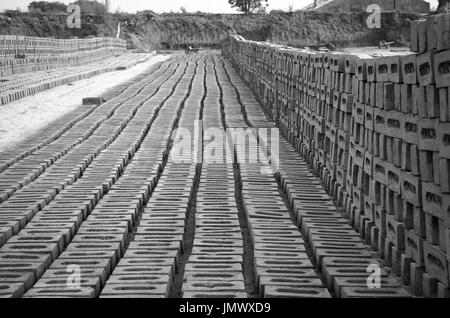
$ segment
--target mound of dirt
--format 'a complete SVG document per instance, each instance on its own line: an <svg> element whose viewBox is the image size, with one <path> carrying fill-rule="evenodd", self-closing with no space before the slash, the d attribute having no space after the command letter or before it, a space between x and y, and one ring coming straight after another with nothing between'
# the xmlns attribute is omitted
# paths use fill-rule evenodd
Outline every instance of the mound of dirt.
<svg viewBox="0 0 450 318"><path fill-rule="evenodd" d="M416 14L391 12L383 13L382 18L382 29L370 29L367 25L368 14L363 12L325 13L300 11L292 13L283 13L279 12L265 15L254 14L250 15L230 14L156 14L148 12L143 12L136 14L112 14L104 16L96 16L82 15L82 29L70 29L66 27L66 15L54 15L23 13L14 13L0 14L0 33L34 36L53 36L59 38L97 36L116 36L118 22L123 26L121 36L129 41L129 48L135 48L143 50L166 49L178 49L186 46L219 48L221 42L232 29L249 40L266 41L299 47L331 44L336 47L357 46L370 46L377 45L380 40L394 41L401 45L408 45L409 37L409 21L417 18Z"/></svg>

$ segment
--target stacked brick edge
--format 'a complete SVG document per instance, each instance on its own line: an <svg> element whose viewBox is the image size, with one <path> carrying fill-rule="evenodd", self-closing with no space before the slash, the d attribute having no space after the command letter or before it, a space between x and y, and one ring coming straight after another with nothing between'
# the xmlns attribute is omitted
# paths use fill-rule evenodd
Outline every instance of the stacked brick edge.
<svg viewBox="0 0 450 318"><path fill-rule="evenodd" d="M434 297L449 297L450 275L449 265L450 257L450 14L442 14L411 22L411 51L385 54L389 56L336 52L324 52L299 49L263 42L248 41L240 36L231 36L224 41L222 53L231 59L243 79L252 89L270 118L276 122L282 133L303 156L322 179L328 192L333 196L366 243L370 244L396 276L417 296Z"/></svg>

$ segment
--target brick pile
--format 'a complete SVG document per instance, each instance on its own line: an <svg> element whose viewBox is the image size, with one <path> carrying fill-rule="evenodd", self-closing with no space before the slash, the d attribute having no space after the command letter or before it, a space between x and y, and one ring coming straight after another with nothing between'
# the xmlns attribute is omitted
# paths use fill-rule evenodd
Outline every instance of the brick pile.
<svg viewBox="0 0 450 318"><path fill-rule="evenodd" d="M390 270L417 296L434 297L449 297L450 220L450 14L442 14L411 22L411 48L406 51L387 51L363 50L339 52L313 51L260 42L248 41L238 36L228 38L223 44L223 54L231 59L245 82L251 87L268 116L276 122L284 136L302 155L321 178L328 192L342 208L350 223L360 234L361 238L376 251Z"/></svg>
<svg viewBox="0 0 450 318"><path fill-rule="evenodd" d="M107 57L126 51L126 41L121 39L103 37L82 39L62 39L31 37L11 35L0 35L0 77L3 77L28 72L34 72L52 69L62 67L76 66L101 60Z"/></svg>

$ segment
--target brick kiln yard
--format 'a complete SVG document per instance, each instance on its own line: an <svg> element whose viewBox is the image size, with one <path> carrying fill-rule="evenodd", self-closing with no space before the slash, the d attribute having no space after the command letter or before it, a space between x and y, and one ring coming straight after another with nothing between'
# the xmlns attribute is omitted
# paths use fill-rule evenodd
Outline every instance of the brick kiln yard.
<svg viewBox="0 0 450 318"><path fill-rule="evenodd" d="M434 16L411 23L411 50L348 49L341 52L308 51L246 40L236 35L225 40L222 52L208 51L195 54L176 54L141 70L140 74L108 91L91 90L106 100L95 105L79 106L63 97L57 101L71 110L30 136L0 151L0 297L227 297L449 297L450 216L450 90L450 14ZM38 70L26 68L5 76L15 87L0 83L1 111L13 101L48 88L66 83L64 78L76 71L77 79L87 77L79 67L63 72L53 67L46 86L39 86ZM135 55L125 52L121 42L105 44L99 50L112 59L106 65L122 65L137 60ZM246 134L255 143L239 144L217 139L226 128L254 128ZM180 161L180 135L192 137L184 151L195 141L195 151ZM279 127L281 138L268 138L263 132ZM250 151L259 152L257 162L244 160ZM77 269L81 275L79 285L74 287L72 278ZM83 90L77 89L77 104L83 96ZM203 123L203 136L199 133L198 120ZM220 145L228 150L222 157ZM81 88L97 86L98 81ZM379 269L379 282L373 275ZM110 57L110 50L120 53Z"/></svg>

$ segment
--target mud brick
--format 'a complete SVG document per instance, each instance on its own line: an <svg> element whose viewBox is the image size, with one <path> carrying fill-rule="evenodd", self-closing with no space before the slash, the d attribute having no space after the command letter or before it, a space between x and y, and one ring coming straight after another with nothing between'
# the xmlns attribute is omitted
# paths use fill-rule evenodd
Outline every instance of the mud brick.
<svg viewBox="0 0 450 318"><path fill-rule="evenodd" d="M364 210L364 192L356 186L355 185L352 189L352 193L353 205L360 210Z"/></svg>
<svg viewBox="0 0 450 318"><path fill-rule="evenodd" d="M442 192L445 193L450 193L450 159L439 159L439 172L434 174L440 175L439 176L440 186Z"/></svg>
<svg viewBox="0 0 450 318"><path fill-rule="evenodd" d="M334 90L333 99L332 104L333 108L338 109L340 108L341 101L341 97L342 93L338 90Z"/></svg>
<svg viewBox="0 0 450 318"><path fill-rule="evenodd" d="M363 81L360 80L358 83L358 92L357 101L361 103L365 103L367 97L366 96L366 86L369 85L367 82Z"/></svg>
<svg viewBox="0 0 450 318"><path fill-rule="evenodd" d="M428 40L427 39L428 32L427 27L427 21L425 20L419 20L418 23L418 32L419 48L419 52L422 53L426 51L427 49Z"/></svg>
<svg viewBox="0 0 450 318"><path fill-rule="evenodd" d="M399 254L397 254L400 259L400 274L402 282L405 285L409 285L410 283L410 265L412 260L403 254L397 253Z"/></svg>
<svg viewBox="0 0 450 318"><path fill-rule="evenodd" d="M450 159L450 123L440 123L438 126L438 133L439 153L440 157Z"/></svg>
<svg viewBox="0 0 450 318"><path fill-rule="evenodd" d="M397 193L398 194L402 193L401 192L401 170L393 165L393 164L386 162L385 165L387 184L388 188Z"/></svg>
<svg viewBox="0 0 450 318"><path fill-rule="evenodd" d="M373 178L383 184L386 184L387 179L386 178L386 170L385 166L386 162L375 156L372 157L373 173Z"/></svg>
<svg viewBox="0 0 450 318"><path fill-rule="evenodd" d="M424 242L424 254L425 266L426 270L431 276L436 278L443 284L447 287L449 286L448 262L446 258L445 253L442 252L438 246L432 245L428 242Z"/></svg>
<svg viewBox="0 0 450 318"><path fill-rule="evenodd" d="M365 152L364 155L364 172L370 177L374 176L373 175L373 154L372 156L369 152Z"/></svg>
<svg viewBox="0 0 450 318"><path fill-rule="evenodd" d="M410 48L412 52L419 52L419 24L421 23L420 20L413 20L415 21L411 21L410 33L411 31L410 37L411 41L410 42Z"/></svg>
<svg viewBox="0 0 450 318"><path fill-rule="evenodd" d="M437 298L450 298L450 289L445 285L438 282L437 285Z"/></svg>
<svg viewBox="0 0 450 318"><path fill-rule="evenodd" d="M26 298L93 298L95 295L95 289L88 287L80 288L64 287L66 288L58 287L52 288L34 288L27 292L24 296Z"/></svg>
<svg viewBox="0 0 450 318"><path fill-rule="evenodd" d="M405 114L412 114L413 112L413 100L412 85L408 84L401 84L400 87L400 102L401 100L400 106L401 112Z"/></svg>
<svg viewBox="0 0 450 318"><path fill-rule="evenodd" d="M368 269L371 264L367 266L341 267L324 267L323 265L322 275L324 278L326 286L332 291L335 291L343 286L338 286L334 285L335 279L338 278L343 278L348 277L346 278L360 279L362 278L366 280L366 287L367 285L367 281L370 275L370 271ZM386 273L382 269L381 275L383 278L387 278ZM377 263L373 265L378 265Z"/></svg>
<svg viewBox="0 0 450 318"><path fill-rule="evenodd" d="M422 204L421 181L422 180L418 177L406 172L401 174L401 192L404 199L409 202L417 206L421 206Z"/></svg>
<svg viewBox="0 0 450 318"><path fill-rule="evenodd" d="M366 81L367 79L367 60L369 60L370 59L358 58L356 61L356 77L361 81Z"/></svg>
<svg viewBox="0 0 450 318"><path fill-rule="evenodd" d="M436 16L431 16L427 18L427 50L435 50L437 46L437 21Z"/></svg>
<svg viewBox="0 0 450 318"><path fill-rule="evenodd" d="M436 298L437 296L437 283L438 283L437 279L436 279L427 273L425 271L422 275L422 283L423 297L428 298Z"/></svg>
<svg viewBox="0 0 450 318"><path fill-rule="evenodd" d="M364 149L371 154L374 154L376 143L376 139L375 141L376 134L372 131L368 129L364 129Z"/></svg>
<svg viewBox="0 0 450 318"><path fill-rule="evenodd" d="M403 136L403 132L402 130L404 117L401 113L394 111L390 111L386 112L386 114L387 119L385 129L385 134L388 136L396 138L402 138Z"/></svg>
<svg viewBox="0 0 450 318"><path fill-rule="evenodd" d="M389 60L386 58L377 58L376 60L375 58L376 64L376 81L379 82L389 82Z"/></svg>
<svg viewBox="0 0 450 318"><path fill-rule="evenodd" d="M403 213L402 220L406 229L414 229L414 215L419 212L421 208L405 200L403 202Z"/></svg>
<svg viewBox="0 0 450 318"><path fill-rule="evenodd" d="M440 122L450 122L450 98L449 89L447 88L440 88L439 91L439 100L440 118Z"/></svg>
<svg viewBox="0 0 450 318"><path fill-rule="evenodd" d="M423 208L425 212L431 214L436 217L442 220L445 220L445 215L443 211L443 199L442 195L440 191L440 187L428 182L422 182L422 196Z"/></svg>
<svg viewBox="0 0 450 318"><path fill-rule="evenodd" d="M350 287L367 288L367 273L365 277L335 277L333 285L335 287L334 290L335 293L338 298L342 297L341 294L341 288ZM394 287L398 287L401 285L397 281L387 276L380 279L380 283L383 288L385 287L389 288Z"/></svg>
<svg viewBox="0 0 450 318"><path fill-rule="evenodd" d="M102 97L87 97L82 99L82 105L101 105L106 100Z"/></svg>
<svg viewBox="0 0 450 318"><path fill-rule="evenodd" d="M352 112L353 102L353 95L345 93L342 93L340 97L340 101L338 106L334 106L334 107L338 107L339 105L340 110L344 111L346 113L350 113ZM336 92L335 93L336 95Z"/></svg>
<svg viewBox="0 0 450 318"><path fill-rule="evenodd" d="M405 233L405 249L406 255L412 259L419 266L424 266L424 249L423 245L425 240L421 237L415 234L413 230L406 230Z"/></svg>
<svg viewBox="0 0 450 318"><path fill-rule="evenodd" d="M398 277L401 277L402 272L401 263L401 257L402 253L394 246L392 246L392 251L391 258L392 256L391 267L391 273Z"/></svg>
<svg viewBox="0 0 450 318"><path fill-rule="evenodd" d="M426 237L426 224L425 213L422 208L417 208L413 216L414 218L414 230L416 234L422 237Z"/></svg>
<svg viewBox="0 0 450 318"><path fill-rule="evenodd" d="M355 56L351 55L347 55L346 57L345 55L345 73L350 74L355 74L357 71L357 62L358 58Z"/></svg>
<svg viewBox="0 0 450 318"><path fill-rule="evenodd" d="M429 151L421 151L420 149L419 154L419 161L420 175L421 177L423 182L432 182L434 181L433 172L433 157L435 156L433 152Z"/></svg>
<svg viewBox="0 0 450 318"><path fill-rule="evenodd" d="M404 116L402 121L401 121L403 130L402 128L403 133L402 136L397 138L401 138L406 142L412 144L418 144L418 123L419 119L418 117L413 115L408 115L410 116Z"/></svg>
<svg viewBox="0 0 450 318"><path fill-rule="evenodd" d="M404 228L403 223L399 222L397 222L394 216L388 214L386 217L386 236L395 246L398 250L403 251L405 247L405 241Z"/></svg>
<svg viewBox="0 0 450 318"><path fill-rule="evenodd" d="M438 135L439 123L437 119L425 119L423 118L418 120L418 146L419 150L435 151L439 151L439 142Z"/></svg>
<svg viewBox="0 0 450 318"><path fill-rule="evenodd" d="M433 52L429 51L428 52L418 55L416 60L417 70L418 82L423 86L433 84L435 83L434 64L434 57Z"/></svg>
<svg viewBox="0 0 450 318"><path fill-rule="evenodd" d="M342 298L390 298L408 298L412 296L404 288L398 287L393 287L391 288L387 287L379 289L371 289L367 287L344 287L340 289L340 294Z"/></svg>
<svg viewBox="0 0 450 318"><path fill-rule="evenodd" d="M374 59L368 59L366 60L367 78L367 82L376 82L377 80L377 69L376 65L378 60L377 58L372 58Z"/></svg>
<svg viewBox="0 0 450 318"><path fill-rule="evenodd" d="M395 166L400 167L401 167L402 161L402 145L403 143L401 139L395 137L391 139L392 141L392 162Z"/></svg>
<svg viewBox="0 0 450 318"><path fill-rule="evenodd" d="M411 262L410 267L410 289L412 293L416 296L421 296L423 293L422 287L423 285L423 281L424 267L420 266L413 262Z"/></svg>
<svg viewBox="0 0 450 318"><path fill-rule="evenodd" d="M445 241L446 249L447 259L450 260L450 252L449 254L450 248L450 229L448 228L446 229L445 230Z"/></svg>
<svg viewBox="0 0 450 318"><path fill-rule="evenodd" d="M415 84L417 83L416 62L416 55L414 54L410 54L412 55L407 55L401 56L400 61L401 59L401 71L403 79L403 83L406 84Z"/></svg>
<svg viewBox="0 0 450 318"><path fill-rule="evenodd" d="M450 85L450 50L447 50L436 54L434 57L434 72L436 79L436 87L440 88L445 87L449 87Z"/></svg>
<svg viewBox="0 0 450 318"><path fill-rule="evenodd" d="M375 101L371 100L372 96L371 93L371 89L375 83L365 83L364 88L365 91L364 94L365 99L361 102L367 105L371 105L372 106L374 102Z"/></svg>
<svg viewBox="0 0 450 318"><path fill-rule="evenodd" d="M440 244L440 240L441 232L443 229L443 225L442 220L430 214L426 213L425 215L425 219L426 237L427 241L431 243L436 245Z"/></svg>
<svg viewBox="0 0 450 318"><path fill-rule="evenodd" d="M105 286L101 293L101 298L112 297L117 298L130 297L137 298L135 297L156 298L164 298L168 297L168 284L159 284L151 285L140 283L142 284L137 284L133 283L131 286L128 284L109 284Z"/></svg>
<svg viewBox="0 0 450 318"><path fill-rule="evenodd" d="M334 54L330 62L330 68L332 71L341 73L345 72L345 60L346 56L344 55L338 54Z"/></svg>
<svg viewBox="0 0 450 318"><path fill-rule="evenodd" d="M46 278L42 277L32 288L43 288L41 289L48 288L66 288L67 286L68 279L64 277ZM83 287L88 287L92 288L96 291L95 296L97 298L101 286L100 277L80 277L80 287L85 288Z"/></svg>
<svg viewBox="0 0 450 318"><path fill-rule="evenodd" d="M438 51L448 49L450 48L449 32L450 34L450 19L448 14L442 14L435 16L436 20L436 47Z"/></svg>
<svg viewBox="0 0 450 318"><path fill-rule="evenodd" d="M206 281L204 282L187 282L183 284L182 288L182 292L203 292L207 293L209 292L213 292L220 293L218 292L227 293L240 292L245 293L245 287L243 283L238 281L234 282L210 282Z"/></svg>

